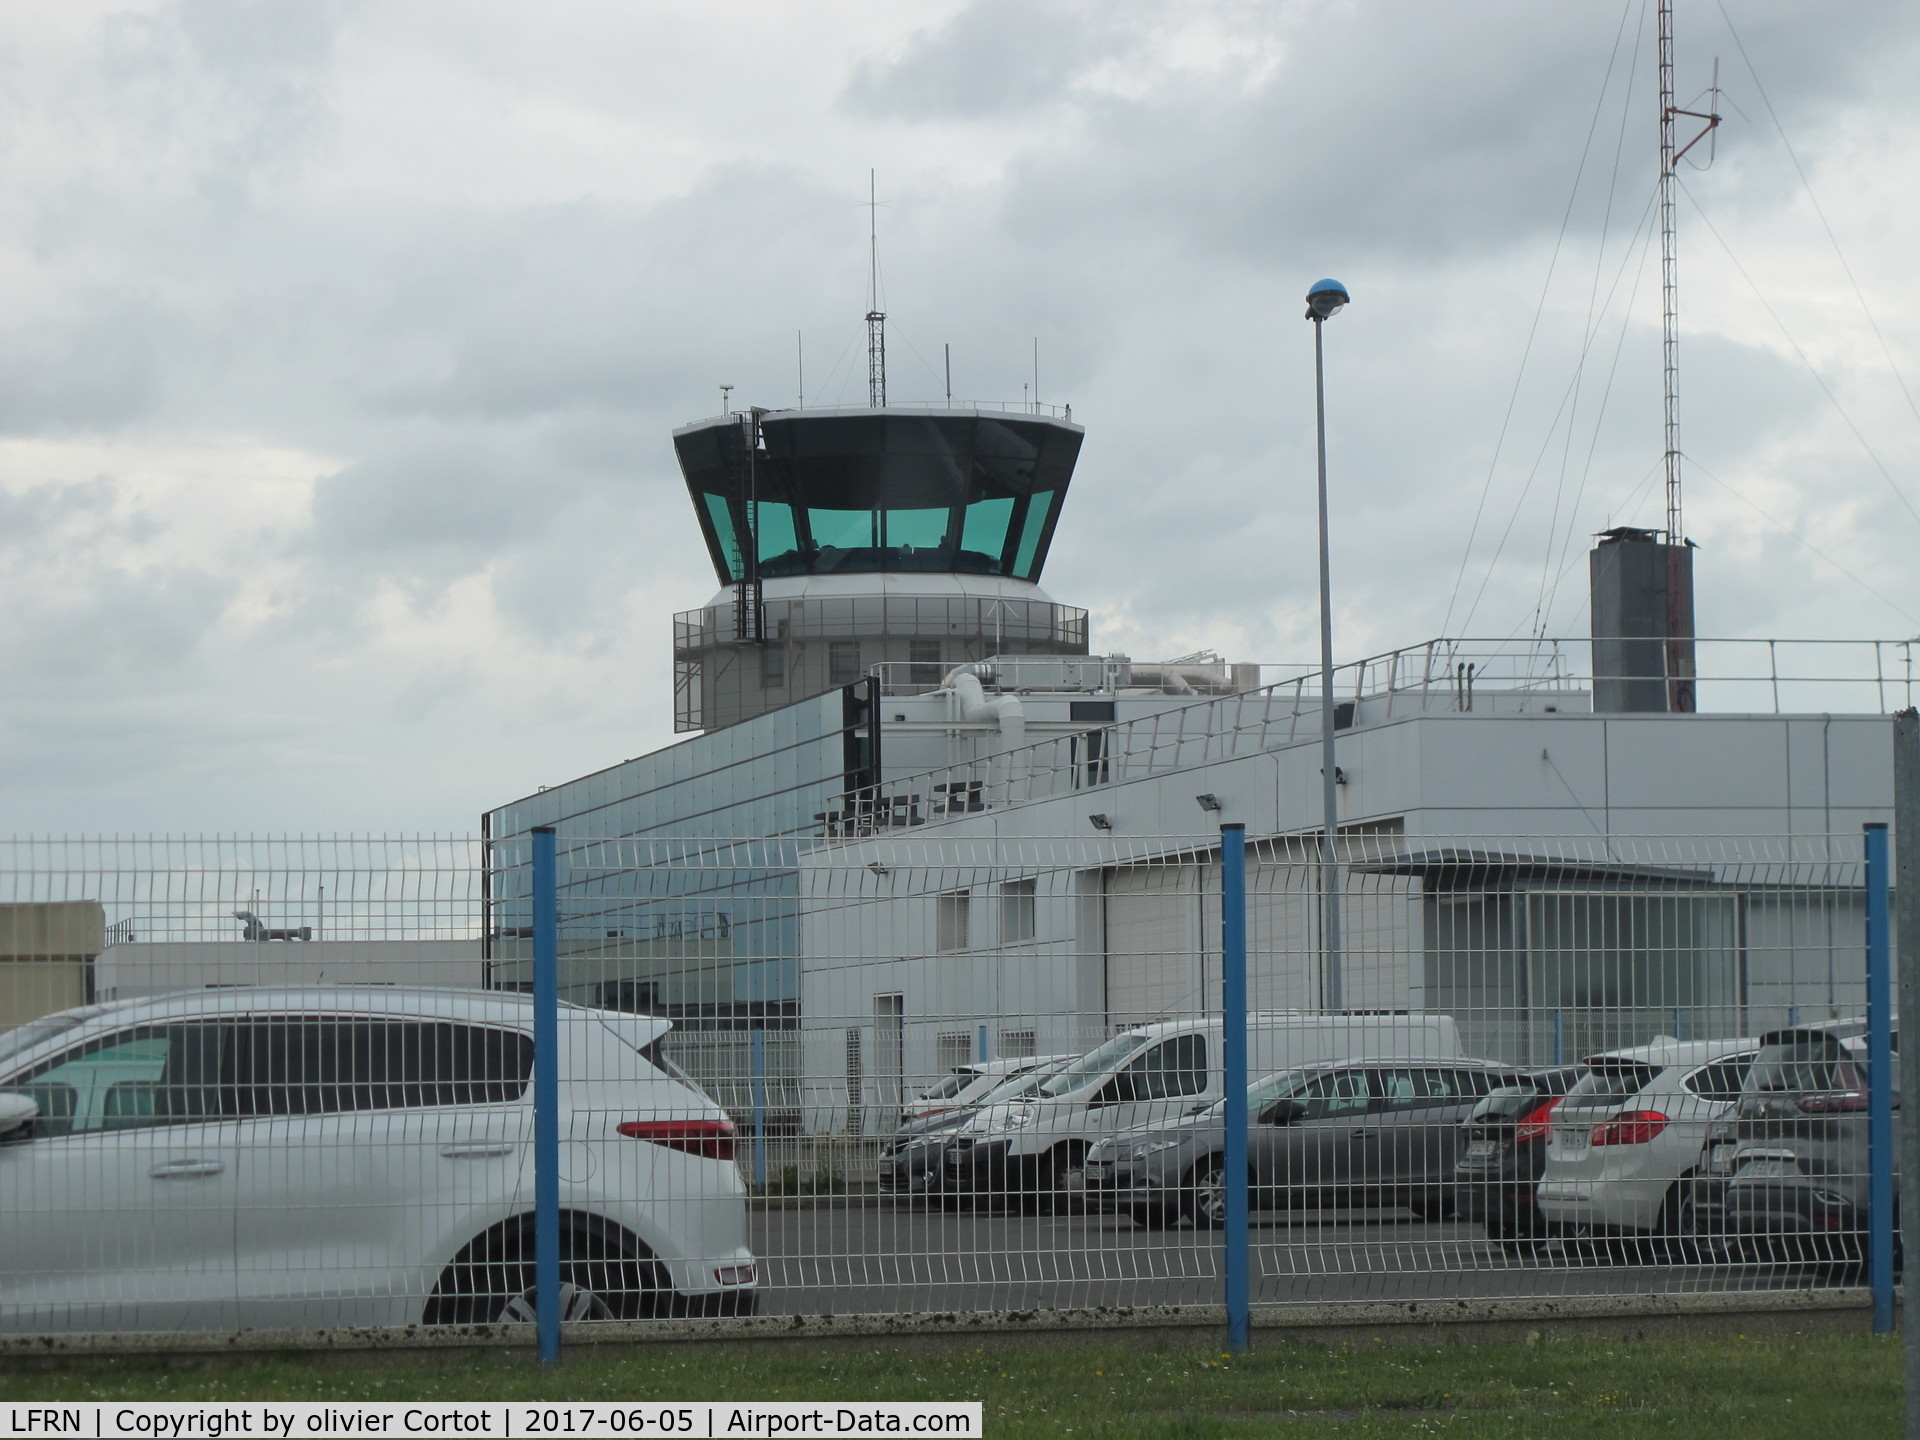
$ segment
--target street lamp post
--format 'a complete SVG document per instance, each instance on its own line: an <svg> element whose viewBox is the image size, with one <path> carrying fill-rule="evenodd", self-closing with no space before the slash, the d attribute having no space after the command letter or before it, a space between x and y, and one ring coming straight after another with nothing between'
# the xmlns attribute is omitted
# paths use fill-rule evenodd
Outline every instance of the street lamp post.
<svg viewBox="0 0 1920 1440"><path fill-rule="evenodd" d="M1326 1010L1344 1009L1341 916L1341 882L1337 856L1337 785L1340 778L1335 759L1335 702L1333 688L1333 667L1323 347L1323 324L1350 302L1349 292L1338 280L1322 279L1310 288L1306 318L1314 323L1318 473L1319 588L1321 655L1323 856L1321 1002Z"/></svg>

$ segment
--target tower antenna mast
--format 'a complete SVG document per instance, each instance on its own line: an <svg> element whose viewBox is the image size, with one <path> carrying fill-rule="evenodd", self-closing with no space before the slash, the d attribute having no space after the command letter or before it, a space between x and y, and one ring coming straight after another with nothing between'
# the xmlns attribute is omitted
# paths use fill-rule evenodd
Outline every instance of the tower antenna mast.
<svg viewBox="0 0 1920 1440"><path fill-rule="evenodd" d="M1715 131L1721 118L1717 113L1717 61L1714 68L1713 107L1706 113L1680 109L1676 106L1674 83L1673 0L1658 0L1658 51L1660 126L1659 204L1662 248L1664 458L1666 486L1666 530L1669 545L1683 545L1682 483L1677 392L1678 345L1675 176L1677 161ZM1685 145L1675 149L1675 119L1682 116L1702 120L1705 124Z"/></svg>
<svg viewBox="0 0 1920 1440"><path fill-rule="evenodd" d="M886 373L884 323L887 316L879 309L877 250L877 197L875 172L870 169L870 253L869 308L865 317L868 330L869 370L869 404L880 409L886 405Z"/></svg>

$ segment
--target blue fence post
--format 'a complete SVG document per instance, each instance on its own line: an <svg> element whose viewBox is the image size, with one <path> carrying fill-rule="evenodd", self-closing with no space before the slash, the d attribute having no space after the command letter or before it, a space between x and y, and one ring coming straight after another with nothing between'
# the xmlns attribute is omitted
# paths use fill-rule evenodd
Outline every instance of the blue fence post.
<svg viewBox="0 0 1920 1440"><path fill-rule="evenodd" d="M1888 1334L1894 1330L1892 1058L1891 1039L1892 999L1889 923L1889 859L1888 830L1885 822L1865 825L1869 1098L1869 1271L1873 1302L1873 1327L1875 1334Z"/></svg>
<svg viewBox="0 0 1920 1440"><path fill-rule="evenodd" d="M1553 1013L1553 1063L1557 1066L1564 1065L1564 1012L1557 1008Z"/></svg>
<svg viewBox="0 0 1920 1440"><path fill-rule="evenodd" d="M1687 1039L1684 1011L1677 1006L1673 1012L1673 1034L1675 1039L1682 1041Z"/></svg>
<svg viewBox="0 0 1920 1440"><path fill-rule="evenodd" d="M544 1366L558 1362L560 1345L560 1276L557 972L557 901L555 833L551 826L533 829L533 952L535 1164L535 1290L538 1360Z"/></svg>
<svg viewBox="0 0 1920 1440"><path fill-rule="evenodd" d="M765 1030L756 1026L751 1034L751 1059L753 1126L753 1181L756 1192L764 1194L767 1186L766 1134Z"/></svg>
<svg viewBox="0 0 1920 1440"><path fill-rule="evenodd" d="M1245 825L1232 822L1221 826L1222 876L1223 1005L1222 1049L1225 1120L1224 1190L1225 1202L1224 1259L1224 1293L1229 1351L1242 1353L1249 1348L1250 1314L1250 1270L1248 1167L1248 1073L1245 842Z"/></svg>
<svg viewBox="0 0 1920 1440"><path fill-rule="evenodd" d="M978 1027L976 1057L977 1061L983 1063L989 1059L988 1036L988 1027L983 1024Z"/></svg>

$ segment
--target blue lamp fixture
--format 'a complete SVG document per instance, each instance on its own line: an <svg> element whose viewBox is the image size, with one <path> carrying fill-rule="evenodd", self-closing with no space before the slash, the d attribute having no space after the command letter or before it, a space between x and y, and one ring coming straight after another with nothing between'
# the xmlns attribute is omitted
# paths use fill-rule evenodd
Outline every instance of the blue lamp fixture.
<svg viewBox="0 0 1920 1440"><path fill-rule="evenodd" d="M1307 297L1308 308L1305 319L1322 321L1336 314L1350 302L1349 293L1339 281L1330 278L1317 281L1311 288Z"/></svg>

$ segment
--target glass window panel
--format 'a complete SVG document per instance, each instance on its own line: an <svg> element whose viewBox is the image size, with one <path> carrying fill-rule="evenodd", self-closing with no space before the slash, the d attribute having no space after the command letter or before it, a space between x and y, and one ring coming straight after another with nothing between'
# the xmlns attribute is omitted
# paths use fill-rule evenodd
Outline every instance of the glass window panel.
<svg viewBox="0 0 1920 1440"><path fill-rule="evenodd" d="M707 492L703 498L718 541L720 556L727 568L726 580L731 581L740 578L736 566L739 549L730 510L724 497Z"/></svg>
<svg viewBox="0 0 1920 1440"><path fill-rule="evenodd" d="M860 646L859 641L834 641L829 644L829 684L839 686L853 684L862 677Z"/></svg>
<svg viewBox="0 0 1920 1440"><path fill-rule="evenodd" d="M1202 1093L1208 1086L1206 1038L1199 1035L1176 1036L1131 1062L1122 1074L1131 1080L1131 1098L1138 1100L1165 1099Z"/></svg>
<svg viewBox="0 0 1920 1440"><path fill-rule="evenodd" d="M438 1105L501 1103L524 1094L531 1068L532 1040L521 1034L432 1022L293 1018L251 1021L238 1028L232 1112L245 1117L290 1116Z"/></svg>
<svg viewBox="0 0 1920 1440"><path fill-rule="evenodd" d="M1302 1119L1323 1119L1367 1110L1373 1102L1368 1074L1361 1071L1343 1071L1320 1076L1298 1091L1297 1096L1306 1108Z"/></svg>
<svg viewBox="0 0 1920 1440"><path fill-rule="evenodd" d="M41 1109L34 1133L41 1136L136 1127L213 1117L219 1110L218 1091L211 1082L217 1077L224 1026L184 1024L147 1028L97 1041L45 1064L9 1089L32 1097Z"/></svg>
<svg viewBox="0 0 1920 1440"><path fill-rule="evenodd" d="M946 568L946 551L952 515L950 508L891 509L885 512L886 543L892 553L887 558L888 568L907 570L942 570Z"/></svg>
<svg viewBox="0 0 1920 1440"><path fill-rule="evenodd" d="M1011 497L998 497L980 501L966 507L959 552L955 565L955 569L985 573L999 573L1015 504Z"/></svg>
<svg viewBox="0 0 1920 1440"><path fill-rule="evenodd" d="M1035 494L1030 500L1012 573L1018 578L1031 579L1035 555L1054 501L1054 491L1043 491Z"/></svg>
<svg viewBox="0 0 1920 1440"><path fill-rule="evenodd" d="M868 510L849 510L809 508L808 519L814 544L821 549L831 547L843 550L874 548L878 542L875 532L875 523L879 512Z"/></svg>
<svg viewBox="0 0 1920 1440"><path fill-rule="evenodd" d="M797 559L798 543L793 513L790 506L781 502L760 501L756 507L758 555L764 571L770 562Z"/></svg>

